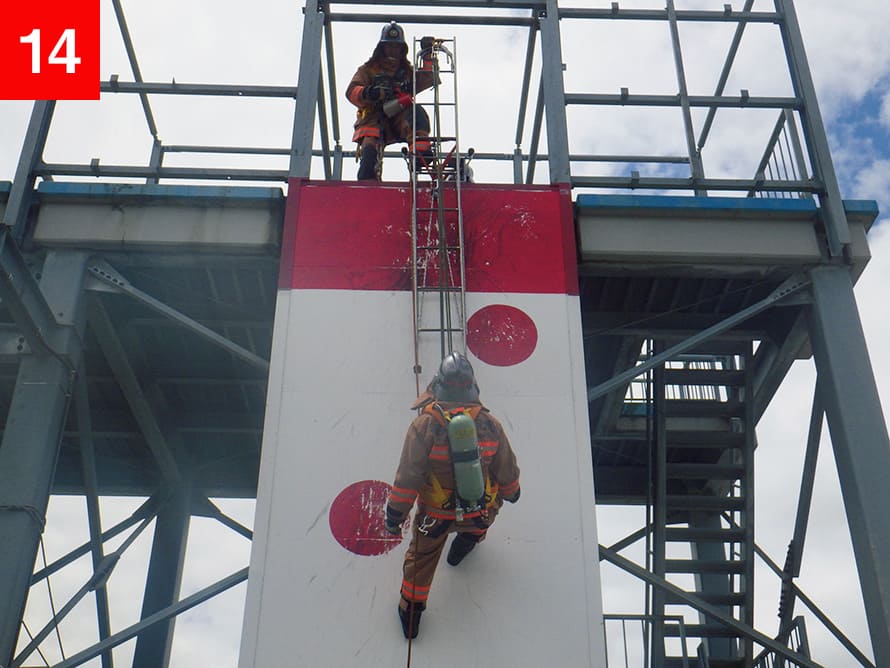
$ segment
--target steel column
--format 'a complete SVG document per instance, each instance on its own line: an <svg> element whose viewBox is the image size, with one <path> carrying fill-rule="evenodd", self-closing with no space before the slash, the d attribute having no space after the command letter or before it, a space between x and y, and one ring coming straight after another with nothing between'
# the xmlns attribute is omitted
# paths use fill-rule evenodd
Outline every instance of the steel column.
<svg viewBox="0 0 890 668"><path fill-rule="evenodd" d="M93 570L98 571L105 556L101 536L101 518L96 467L96 460L86 378L84 374L79 374L76 381L75 394L75 407L78 427L88 524L92 556ZM95 599L97 611L97 623L100 641L111 635L110 613L107 589L104 582L95 588ZM101 658L102 668L113 668L113 656L109 651L103 653Z"/></svg>
<svg viewBox="0 0 890 668"><path fill-rule="evenodd" d="M324 13L317 0L307 0L304 10L302 41L292 139L289 176L307 178L310 174L315 120L315 115L317 110L319 79L321 75L321 52L324 21Z"/></svg>
<svg viewBox="0 0 890 668"><path fill-rule="evenodd" d="M556 0L547 0L545 14L539 17L541 32L542 60L542 80L546 113L550 180L551 184L570 183L570 169L563 69L561 54L561 41L559 27L559 12Z"/></svg>
<svg viewBox="0 0 890 668"><path fill-rule="evenodd" d="M673 48L675 66L677 77L680 103L685 131L692 178L697 181L705 177L700 151L696 144L690 106L688 89L677 22L677 15L673 0L667 0L667 6L668 20ZM707 191L696 189L696 196L707 196Z"/></svg>
<svg viewBox="0 0 890 668"><path fill-rule="evenodd" d="M837 179L832 162L828 140L817 99L815 87L809 67L799 24L792 0L774 0L776 11L784 17L781 26L790 73L796 96L802 98L804 105L800 112L805 136L809 146L813 172L816 179L822 183L823 189L819 194L825 228L831 254L840 257L850 242L850 234Z"/></svg>
<svg viewBox="0 0 890 668"><path fill-rule="evenodd" d="M59 353L34 353L21 361L0 449L0 665L9 665L16 647L19 629L26 603L34 563L42 531L65 419L73 386L74 370L78 367L81 353L80 334L83 319L82 296L84 256L77 254L79 262L72 265L52 253L45 263L41 287L60 324L69 328L64 347L65 356Z"/></svg>
<svg viewBox="0 0 890 668"><path fill-rule="evenodd" d="M181 482L172 496L156 518L155 531L144 594L141 617L144 620L176 603L179 597L190 519L190 485ZM138 636L133 661L133 668L164 668L169 665L172 645L175 617L169 617L141 631Z"/></svg>
<svg viewBox="0 0 890 668"><path fill-rule="evenodd" d="M890 470L890 443L848 270L839 266L824 266L810 271L813 305L809 315L810 331L818 377L818 386L827 416L843 498L852 540L875 659L878 665L890 665L890 562L886 559L890 552L890 492L886 478Z"/></svg>
<svg viewBox="0 0 890 668"><path fill-rule="evenodd" d="M56 101L48 100L35 101L24 141L12 188L2 222L13 229L13 235L18 239L23 238L35 181L34 170L41 161Z"/></svg>

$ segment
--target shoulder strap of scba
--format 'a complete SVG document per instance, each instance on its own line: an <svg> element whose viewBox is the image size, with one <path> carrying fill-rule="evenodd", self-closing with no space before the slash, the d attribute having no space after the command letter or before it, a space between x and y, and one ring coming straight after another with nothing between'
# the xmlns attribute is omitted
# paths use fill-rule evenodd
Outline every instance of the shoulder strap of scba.
<svg viewBox="0 0 890 668"><path fill-rule="evenodd" d="M457 415L465 414L475 420L484 408L480 405L476 405L468 407L459 407L449 410L447 410L435 401L424 406L423 411L433 415L440 424L447 428L450 421Z"/></svg>

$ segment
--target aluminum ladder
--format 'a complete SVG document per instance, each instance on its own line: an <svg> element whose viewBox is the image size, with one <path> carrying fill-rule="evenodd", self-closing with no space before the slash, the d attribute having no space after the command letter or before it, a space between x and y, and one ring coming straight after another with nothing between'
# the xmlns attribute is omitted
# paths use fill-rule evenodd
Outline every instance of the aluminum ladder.
<svg viewBox="0 0 890 668"><path fill-rule="evenodd" d="M434 86L419 94L413 113L416 127L417 104L429 110L431 151L420 156L403 149L411 176L412 202L411 226L412 252L411 256L414 326L414 369L419 392L422 352L438 342L439 361L453 351L466 352L466 276L461 191L466 161L459 148L458 134L457 67L455 39L436 39L433 46ZM419 40L415 38L413 48L415 79L424 55L420 50ZM425 100L430 94L433 101Z"/></svg>

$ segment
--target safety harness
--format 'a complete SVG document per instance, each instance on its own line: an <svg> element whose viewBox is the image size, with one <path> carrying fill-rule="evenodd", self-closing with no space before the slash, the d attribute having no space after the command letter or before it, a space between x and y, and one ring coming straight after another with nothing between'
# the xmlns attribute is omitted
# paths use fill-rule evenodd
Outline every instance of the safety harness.
<svg viewBox="0 0 890 668"><path fill-rule="evenodd" d="M451 463L455 490L446 490L433 472L428 475L432 491L431 498L439 507L427 509L427 514L431 519L444 520L484 519L487 515L487 504L497 493L488 477L482 470L481 455L475 421L483 406L459 407L445 410L437 401L425 406L424 411L432 415L447 431L447 455Z"/></svg>

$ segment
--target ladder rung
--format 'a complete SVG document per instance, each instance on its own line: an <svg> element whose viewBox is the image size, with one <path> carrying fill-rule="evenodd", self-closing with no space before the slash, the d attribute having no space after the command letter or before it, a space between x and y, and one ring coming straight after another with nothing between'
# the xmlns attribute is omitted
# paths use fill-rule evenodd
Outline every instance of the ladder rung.
<svg viewBox="0 0 890 668"><path fill-rule="evenodd" d="M418 286L417 289L420 292L430 293L445 292L461 292L461 286Z"/></svg>

